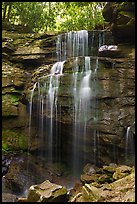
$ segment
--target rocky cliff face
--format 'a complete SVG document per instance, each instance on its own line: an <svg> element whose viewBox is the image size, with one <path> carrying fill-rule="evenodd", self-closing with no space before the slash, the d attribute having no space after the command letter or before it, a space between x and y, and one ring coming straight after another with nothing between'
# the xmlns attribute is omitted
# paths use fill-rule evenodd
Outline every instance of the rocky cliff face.
<svg viewBox="0 0 137 204"><path fill-rule="evenodd" d="M81 154L86 155L88 161L94 160L93 156L94 157L96 150L100 155L104 155L104 157L99 158L99 162L119 162L125 154L125 142L127 127L133 124L135 118L134 117L135 95L134 72L135 70L134 59L124 58L113 58L98 57L98 70L96 74L95 78L91 79L94 87L90 90L96 94L91 98L91 109L87 110L90 113L88 121L86 123L87 128L86 149L87 152L85 154L81 146ZM73 68L73 64L71 60L64 63L64 75L60 77L60 85L58 90L58 94L57 107L60 107L58 111L58 115L53 115L53 119L55 123L58 122L58 126L61 126L62 144L63 144L62 149L64 149L66 156L70 157L72 149L71 147L73 142L73 136L72 130L74 126L75 119L73 113L74 102L73 97L71 84L73 83L73 76L72 72ZM47 121L46 118L50 118L50 111L45 110L43 113L43 120ZM96 64L96 57L91 57L91 62L92 66ZM95 141L94 132L97 131L96 138L99 141ZM79 64L85 59L81 57L79 60ZM36 95L35 101L37 105L37 93ZM35 112L34 117L39 113ZM45 106L49 106L46 103ZM97 146L94 146L95 142ZM33 143L31 148L33 149ZM96 149L98 146L98 150Z"/></svg>
<svg viewBox="0 0 137 204"><path fill-rule="evenodd" d="M135 42L135 2L108 2L103 10L102 14L107 22L110 22L111 26L111 30L115 40L115 43L127 43L134 44Z"/></svg>
<svg viewBox="0 0 137 204"><path fill-rule="evenodd" d="M55 48L54 34L50 34L38 35L13 32L9 32L3 29L2 36L2 113L3 121L2 119L3 125L3 139L11 148L18 149L27 149L28 141L27 143L28 131L28 126L29 110L27 106L28 102L28 98L24 97L24 92L26 92L28 87L30 86L32 73L33 73L34 69L44 64L52 63L55 61L52 57L55 51L54 46ZM45 51L45 45L46 44L47 48Z"/></svg>
<svg viewBox="0 0 137 204"><path fill-rule="evenodd" d="M111 52L107 55L98 57L98 71L95 79L97 88L96 97L96 110L98 117L97 122L91 117L87 124L88 130L88 138L87 143L89 147L86 154L88 162L93 160L92 156L96 150L93 147L94 140L92 136L95 129L99 132L99 145L100 155L104 155L104 157L100 158L100 162L110 162L113 160L112 151L113 147L117 158L124 153L125 137L127 127L132 125L134 121L135 89L135 66L133 36L128 35L135 32L126 32L126 30L122 33L118 30L121 29L120 24L123 20L119 21L119 14L124 17L127 23L131 20L132 17L126 17L130 11L119 9L116 13L115 20L111 20L112 23L117 22L112 29L112 33L120 50L120 55L118 54L112 57ZM3 42L2 47L3 56L2 65L2 100L3 134L3 139L12 147L16 149L27 149L28 144L27 142L29 129L28 125L29 121L29 110L27 105L30 98L30 91L39 76L48 75L52 66L56 60L55 56L56 52L55 45L56 33L34 34L21 34L13 32L8 32L3 30L2 38ZM62 135L65 135L65 140L68 139L68 144L70 144L71 136L69 131L72 127L73 120L72 115L72 96L68 88L72 75L73 64L71 58L64 63L64 75L61 79L61 83L62 85L59 90L58 106L61 106L61 117L58 117L57 122L62 126ZM34 135L33 141L30 148L34 150L39 148L38 140L39 138L34 127L33 137ZM115 19L110 17L114 12L107 11L108 5L107 5L103 13L106 20ZM70 147L64 142L63 150L67 155L66 156L70 155ZM90 53L91 63L96 64L96 57L92 57L93 53ZM114 44L113 39L107 38L110 40L104 44ZM94 50L94 54L98 55L97 50ZM108 6L112 9L116 8L111 5ZM92 32L89 35L90 40L93 33ZM79 65L83 59L79 58ZM130 43L130 46L124 43L126 42ZM126 4L123 9L127 9ZM23 93L25 92L25 99ZM117 25L117 28L113 28ZM49 117L45 115L44 117Z"/></svg>

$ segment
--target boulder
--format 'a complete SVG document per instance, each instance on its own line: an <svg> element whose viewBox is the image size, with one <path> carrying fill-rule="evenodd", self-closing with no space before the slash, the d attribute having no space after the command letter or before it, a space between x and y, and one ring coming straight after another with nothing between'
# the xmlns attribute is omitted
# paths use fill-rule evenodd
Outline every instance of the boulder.
<svg viewBox="0 0 137 204"><path fill-rule="evenodd" d="M129 43L134 44L135 40L135 2L117 2L119 3L113 2L108 2L104 8L102 13L105 20L111 23L111 28L112 34L114 37L114 41L117 43Z"/></svg>
<svg viewBox="0 0 137 204"><path fill-rule="evenodd" d="M30 155L28 156L24 154L20 156L17 155L13 157L9 167L8 171L4 177L3 178L3 183L2 181L3 187L3 193L12 193L22 195L31 185L42 182L42 181L47 179L51 179L51 177L47 171L47 169L45 168L43 169L38 160L37 162L36 159L32 156ZM36 176L37 175L39 176Z"/></svg>
<svg viewBox="0 0 137 204"><path fill-rule="evenodd" d="M124 165L117 167L116 170L113 175L113 179L116 180L120 179L130 174L128 173L131 173L132 169L131 167Z"/></svg>
<svg viewBox="0 0 137 204"><path fill-rule="evenodd" d="M101 46L98 50L98 56L103 57L109 57L114 58L123 57L121 50L119 49L117 45L105 45Z"/></svg>
<svg viewBox="0 0 137 204"><path fill-rule="evenodd" d="M87 163L84 167L83 172L87 174L87 175L91 175L95 173L96 173L96 169L97 167L96 166L89 163Z"/></svg>
<svg viewBox="0 0 137 204"><path fill-rule="evenodd" d="M75 187L72 189L69 195L69 202L129 202L134 202L135 200L135 171L134 167L132 167L124 165L117 166L116 164L112 163L108 165L109 166L105 165L101 168L104 172L105 171L102 175L98 173L99 178L96 182L87 183L83 183L83 186ZM117 180L113 179L113 174L112 176L113 171L114 173L119 172L123 175L124 173L123 178L117 177ZM86 165L89 166L89 164ZM98 174L97 173L93 175Z"/></svg>
<svg viewBox="0 0 137 204"><path fill-rule="evenodd" d="M111 183L113 180L112 176L108 174L103 174L99 176L98 181L99 184L103 184L107 182L107 183Z"/></svg>
<svg viewBox="0 0 137 204"><path fill-rule="evenodd" d="M94 174L92 175L82 174L81 177L81 179L80 179L82 183L90 183L96 181L98 177L96 177L98 176Z"/></svg>
<svg viewBox="0 0 137 204"><path fill-rule="evenodd" d="M104 165L103 167L103 171L109 174L113 174L115 172L116 168L115 163L114 165L110 165L108 166Z"/></svg>
<svg viewBox="0 0 137 204"><path fill-rule="evenodd" d="M108 185L105 184L101 189L102 190L100 195L99 202L135 202L135 172L133 172L128 175L120 179L119 179Z"/></svg>
<svg viewBox="0 0 137 204"><path fill-rule="evenodd" d="M64 187L63 186L52 183L48 180L47 180L42 183L38 185L33 185L29 188L27 201L30 202L63 202L67 201L67 189Z"/></svg>

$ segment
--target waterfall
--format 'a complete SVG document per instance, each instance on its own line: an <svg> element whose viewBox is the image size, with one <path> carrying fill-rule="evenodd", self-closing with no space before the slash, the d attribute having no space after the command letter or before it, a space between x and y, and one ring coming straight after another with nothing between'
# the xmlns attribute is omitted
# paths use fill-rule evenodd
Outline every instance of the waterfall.
<svg viewBox="0 0 137 204"><path fill-rule="evenodd" d="M134 133L133 129L135 126L135 122L132 122L134 123L130 126L128 126L126 131L125 138L126 136L125 141L125 152L126 162L130 163L128 162L130 162L129 159L129 157L131 161L132 158L130 158L130 155L134 154L135 149L134 148Z"/></svg>
<svg viewBox="0 0 137 204"><path fill-rule="evenodd" d="M88 31L84 30L79 31L72 31L68 33L58 35L56 41L56 54L57 62L51 67L50 74L45 77L41 76L38 79L32 90L30 106L30 119L29 126L31 126L33 117L32 116L33 95L37 101L36 110L36 119L35 123L37 131L38 136L40 141L40 156L42 156L46 162L52 163L57 162L61 162L63 156L62 153L62 148L65 148L62 142L62 123L60 123L62 115L62 104L59 103L60 83L61 78L65 77L66 72L63 73L64 68L64 64L68 58L72 58L71 59L73 66L71 74L72 74L71 80L68 82L70 87L68 92L71 92L71 99L70 103L72 106L72 128L68 134L72 135L71 145L72 145L69 151L70 157L72 156L71 165L74 176L79 176L83 167L84 163L86 164L86 148L88 143L88 139L87 135L91 137L93 142L92 147L94 150L93 161L96 165L97 157L97 146L99 143L99 133L95 130L89 133L88 126L89 121L93 121L93 123L98 122L98 114L96 108L97 101L96 100L96 85L97 83L95 78L98 68L98 57L96 57L96 62L92 63L89 51L89 40ZM99 47L103 42L103 40L99 34L98 45ZM93 31L92 39L91 39L93 47L94 41L95 36ZM33 94L35 90L37 93ZM37 84L37 90L35 89ZM65 142L67 143L67 139Z"/></svg>
<svg viewBox="0 0 137 204"><path fill-rule="evenodd" d="M79 30L81 31L71 31L68 33L58 35L57 38L56 47L57 61L61 61L65 60L70 57L73 57L84 56L88 55L88 31L84 30Z"/></svg>
<svg viewBox="0 0 137 204"><path fill-rule="evenodd" d="M84 138L85 138L86 134L86 124L89 118L90 102L91 95L90 80L91 73L90 66L90 57L85 57L85 59L84 70L81 71L80 75L80 86L79 83L77 81L77 77L78 73L77 66L76 67L76 72L74 75L74 92L73 90L74 98L74 108L73 112L74 116L73 115L74 121L74 134L74 140L73 156L73 166L74 174L77 175L78 170L81 165L80 164L80 145L81 139L80 137L82 132ZM85 139L83 139L82 143L83 143L83 147L85 146L83 142L85 141Z"/></svg>
<svg viewBox="0 0 137 204"><path fill-rule="evenodd" d="M74 61L75 69L73 73L73 93L74 99L73 116L74 120L73 125L73 136L74 134L73 143L73 150L72 154L73 162L73 174L78 176L78 174L81 170L82 164L84 163L85 157L88 129L87 130L88 122L92 117L94 121L96 121L98 117L97 113L95 109L96 107L96 102L97 102L95 98L96 94L96 83L95 78L94 78L98 68L98 58L96 59L96 63L92 66L89 55L84 57L85 61L81 71L79 71L78 66L78 57L76 57ZM96 130L94 130L92 134L92 137L94 137L94 149L96 149L97 143L99 143ZM96 151L94 154L94 164L96 164ZM81 155L81 154L83 154L83 159Z"/></svg>
<svg viewBox="0 0 137 204"><path fill-rule="evenodd" d="M37 82L36 82L33 87L33 88L31 92L30 98L29 109L29 139L30 139L31 133L31 129L32 115L32 110L33 100L34 92L36 88ZM30 140L29 142L30 145Z"/></svg>
<svg viewBox="0 0 137 204"><path fill-rule="evenodd" d="M128 126L126 132L126 151L128 148L129 136L129 131L130 133L131 126Z"/></svg>
<svg viewBox="0 0 137 204"><path fill-rule="evenodd" d="M49 131L47 145L48 143L48 150L47 157L48 161L52 162L53 160L53 142L53 128L54 130L53 122L53 118L55 113L55 118L57 118L57 103L58 95L59 81L60 83L59 78L62 74L63 69L63 65L65 61L61 61L63 62L58 62L54 64L51 70L50 82L49 83L49 88L47 96L47 101L49 101L48 106L49 111L50 109L50 118ZM56 139L57 141L57 138Z"/></svg>

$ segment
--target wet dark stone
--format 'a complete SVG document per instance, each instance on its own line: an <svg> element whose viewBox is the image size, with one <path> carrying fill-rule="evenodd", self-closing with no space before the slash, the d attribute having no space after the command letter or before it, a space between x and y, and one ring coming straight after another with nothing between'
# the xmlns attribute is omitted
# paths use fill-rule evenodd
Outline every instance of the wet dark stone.
<svg viewBox="0 0 137 204"><path fill-rule="evenodd" d="M8 172L9 166L11 162L11 159L10 158L6 158L6 156L4 155L2 155L2 176L3 176Z"/></svg>
<svg viewBox="0 0 137 204"><path fill-rule="evenodd" d="M2 156L2 161L6 160L5 159L5 156L3 154Z"/></svg>
<svg viewBox="0 0 137 204"><path fill-rule="evenodd" d="M17 198L16 195L8 193L2 193L2 202L17 202Z"/></svg>
<svg viewBox="0 0 137 204"><path fill-rule="evenodd" d="M8 171L8 167L4 166L2 166L2 176L4 176Z"/></svg>

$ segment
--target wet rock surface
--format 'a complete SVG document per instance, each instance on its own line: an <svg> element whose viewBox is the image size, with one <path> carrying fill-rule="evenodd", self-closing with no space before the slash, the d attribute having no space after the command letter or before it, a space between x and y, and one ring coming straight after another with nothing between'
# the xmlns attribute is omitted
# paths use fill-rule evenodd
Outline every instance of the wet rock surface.
<svg viewBox="0 0 137 204"><path fill-rule="evenodd" d="M91 103L95 106L95 115L91 114L93 113L92 105L89 110L90 116L89 114L89 119L86 124L87 130L86 135L87 152L85 153L81 146L81 154L85 154L88 161L94 160L94 156L96 150L94 146L94 130L99 131L99 144L98 148L101 156L97 162L103 163L107 161L112 162L121 162L125 155L124 151L125 147L125 142L123 136L125 130L126 132L126 127L130 126L134 121L134 107L135 101L134 94L135 88L134 84L135 82L134 77L135 73L134 66L134 59L120 58L98 57L98 70L95 76L91 77L91 89L93 96L91 99ZM60 78L60 85L58 89L58 95L57 106L62 108L59 109L57 117L53 116L53 122L55 126L61 126L62 141L65 135L65 141L68 141L69 146L65 146L66 142L62 142L62 146L62 150L65 150L64 154L60 153L64 156L68 154L71 155L72 140L73 136L68 130L72 128L74 120L73 108L74 106L74 97L72 91L73 87L69 85L73 83L73 76L72 72L73 68L73 59L69 59L64 63L63 74ZM48 118L50 121L50 110L43 109L43 119L45 122ZM96 63L97 57L90 57L93 71L94 71L94 66ZM43 73L39 70L34 76L34 81L38 79L38 77L42 77ZM81 68L84 58L79 56L78 60L79 68ZM45 80L50 78L47 74L47 78L39 78L39 83L43 84ZM37 106L37 94L35 98L35 106ZM33 111L34 117L38 114ZM45 99L44 103L46 107L47 102ZM115 148L113 154L112 152L112 148ZM133 165L134 159L130 161ZM127 106L130 111L127 112ZM117 158L117 161L114 159ZM115 156L114 154L118 154Z"/></svg>
<svg viewBox="0 0 137 204"><path fill-rule="evenodd" d="M70 186L72 186L73 181L70 169L65 163L59 163L55 162L52 164L53 163L48 163L40 158L36 156L32 155L27 155L25 152L22 156L21 154L12 155L12 161L10 156L9 159L11 162L8 168L8 171L6 171L2 178L2 192L5 193L16 194L18 197L22 195L26 195L27 192L30 186L35 184L39 184L46 180L48 180L59 185L66 186L66 188L70 188Z"/></svg>
<svg viewBox="0 0 137 204"><path fill-rule="evenodd" d="M57 33L36 34L9 32L3 29L3 52L10 58L3 57L3 83L2 92L3 126L3 138L6 143L8 139L8 144L14 149L18 149L24 146L24 149L27 149L29 114L29 106L22 102L21 100L24 93L26 94L26 100L30 101L30 90L32 90L34 84L40 76L44 78L38 79L44 83L45 78L50 72L51 67L56 60L53 56L55 56L55 41ZM108 158L111 156L108 150L110 148L111 150L113 143L118 149L118 153L121 152L124 145L124 140L122 140L123 134L126 128L133 123L134 119L134 48L128 50L128 59L123 52L126 48L122 45L117 45L123 48L122 49L122 56L117 55L117 58L112 58L111 53L104 56L106 57L98 57L99 66L97 74L94 79L93 90L96 86L95 98L94 96L91 103L95 104L95 101L99 101L96 110L98 118L92 116L87 123L88 131L88 144L93 146L93 141L91 136L95 129L99 130L101 136L100 145L101 153L110 155L106 158L111 162L114 158ZM59 90L58 105L61 109L59 115L61 112L61 117L57 117L54 122L54 123L58 122L62 127L62 135L67 135L66 137L71 139L71 137L65 129L71 127L73 119L72 116L72 108L73 104L72 97L72 92L70 89L70 82L72 82L72 76L74 63L71 57L64 63L63 76L60 78L61 86ZM110 31L96 31L98 30L89 32L89 43L92 44L92 36L95 44L91 45L89 51L89 55L97 55L98 52L99 40L103 40L107 48L111 45L115 45ZM39 139L39 134L35 130L35 121L32 129L33 141L30 148L36 150L40 148ZM79 70L81 70L84 60L82 57L78 57ZM96 57L91 56L91 63L95 65L96 63ZM102 148L104 143L111 146L107 150ZM12 51L7 51L9 50L4 48L10 44ZM50 118L50 115L43 114L44 118ZM100 158L100 163L104 162L104 159ZM128 115L126 109L127 105L129 110ZM93 47L97 49L91 52ZM95 124L99 119L99 125ZM68 147L63 146L66 151ZM36 117L34 112L34 121ZM11 140L8 136L11 135ZM92 84L93 77L91 81Z"/></svg>
<svg viewBox="0 0 137 204"><path fill-rule="evenodd" d="M92 172L94 173L90 176L91 178L94 174L94 180L87 181L85 176L85 180L81 180L83 184L75 185L73 189L70 190L70 197L69 202L135 202L135 171L134 167L131 167L123 165L109 164L111 165L106 165L101 168L100 167L100 171ZM115 177L115 173L119 172L118 175L120 176ZM88 176L90 175L86 174L84 174ZM92 164L91 167L92 169ZM122 172L123 174L120 173Z"/></svg>
<svg viewBox="0 0 137 204"><path fill-rule="evenodd" d="M28 202L28 197L30 200L35 198L37 203L40 198L40 194L42 193L42 199L47 199L51 200L55 198L55 202L64 202L64 198L66 202L109 202L113 201L126 202L130 201L133 202L135 201L135 170L134 166L120 165L113 163L106 165L100 166L100 167L87 163L84 167L80 177L77 180L73 178L73 175L67 166L67 169L64 164L55 163L53 164L47 164L43 161L38 160L38 157L30 156L28 161L26 156L16 156L12 160L7 173L3 176L2 181L2 196L3 202L8 200L12 202L16 202L16 198L20 202ZM57 196L58 197L45 194L49 188L57 187L57 191L64 186L63 197L58 196L62 194L57 194L53 191ZM32 196L33 192L36 196ZM38 191L42 188L43 190ZM41 186L45 186L44 188ZM57 197L59 198L56 200Z"/></svg>
<svg viewBox="0 0 137 204"><path fill-rule="evenodd" d="M41 173L42 170L40 166L36 164L34 158L32 157L28 157L27 155L21 156L16 155L13 159L5 176L4 175L5 189L7 191L11 191L12 193L21 194L27 189L29 185L33 184L34 182L36 183L42 181L42 177L36 177L36 174L40 173L43 177L43 179L46 178L46 175L43 175L42 172Z"/></svg>
<svg viewBox="0 0 137 204"><path fill-rule="evenodd" d="M8 193L2 193L2 202L17 202L17 200L18 200L16 195Z"/></svg>
<svg viewBox="0 0 137 204"><path fill-rule="evenodd" d="M122 55L116 52L117 59L107 58L114 54L106 52L104 58L100 56L100 68L96 80L99 80L98 88L102 91L97 93L98 104L97 111L100 120L100 126L96 126L94 118L91 118L88 122L88 138L87 142L89 146L86 151L88 161L94 161L94 153L96 150L93 145L94 140L91 139L94 134L91 128L100 130L99 153L104 156L100 159L98 163L103 164L110 163L115 158L120 159L120 154L125 155L125 141L123 137L126 133L127 127L132 125L134 121L135 89L135 66L134 62L135 58L135 50L134 45L130 45L134 43L134 2L123 2L123 8L119 10L115 9L115 5L111 7L114 2L110 2L110 9L106 11L110 14L108 16L105 14L107 20L111 22L112 26L111 30L115 38L115 42L122 51ZM39 35L30 33L26 34L13 32L8 33L4 30L2 38L2 52L3 62L2 66L3 82L2 92L3 126L3 141L15 150L27 150L28 146L26 140L28 137L28 113L25 104L21 103L20 98L25 91L28 98L34 83L39 76L49 74L51 66L56 60L54 57L55 51L55 40L57 33L45 34ZM69 202L75 201L76 202L83 201L92 202L96 201L111 202L117 201L121 202L135 201L135 175L132 171L132 167L123 167L115 165L103 166L103 168L92 166L88 164L81 175L80 180L69 193ZM66 170L50 165L45 166L42 162L34 161L31 157L29 165L26 156L22 157L18 156L13 158L14 159L2 157L2 166L3 202L15 202L16 198L25 195L30 186L41 183L47 179L59 185L65 185L69 184L69 188L72 187L71 174L65 174ZM58 122L62 125L62 142L65 144L67 139L71 143L72 135L68 135L72 127L71 121L72 121L71 109L68 105L68 98L72 93L68 92L68 85L72 76L73 64L70 58L65 64L64 70L65 76L61 80L65 93L60 89L59 103L62 107L62 115ZM33 152L39 148L39 139L34 128L33 134L32 147ZM64 145L62 149L62 155L69 158L71 163L71 149L69 145ZM128 164L134 164L134 155L128 154ZM100 34L104 35L105 32L97 32L89 33L90 38L94 33L97 40ZM109 42L104 44L113 45L114 41L108 36ZM93 53L89 50L90 54L96 53L98 49L93 50ZM135 129L130 136L135 136ZM70 72L70 78L66 75ZM98 111L102 109L102 114ZM93 57L94 64L96 59ZM135 145L131 143L132 148ZM81 58L79 62L81 66ZM109 32L107 35L111 36ZM84 153L80 150L82 155ZM129 4L132 4L130 8Z"/></svg>
<svg viewBox="0 0 137 204"><path fill-rule="evenodd" d="M2 176L4 176L8 171L10 164L12 160L11 158L6 157L6 155L2 155Z"/></svg>

